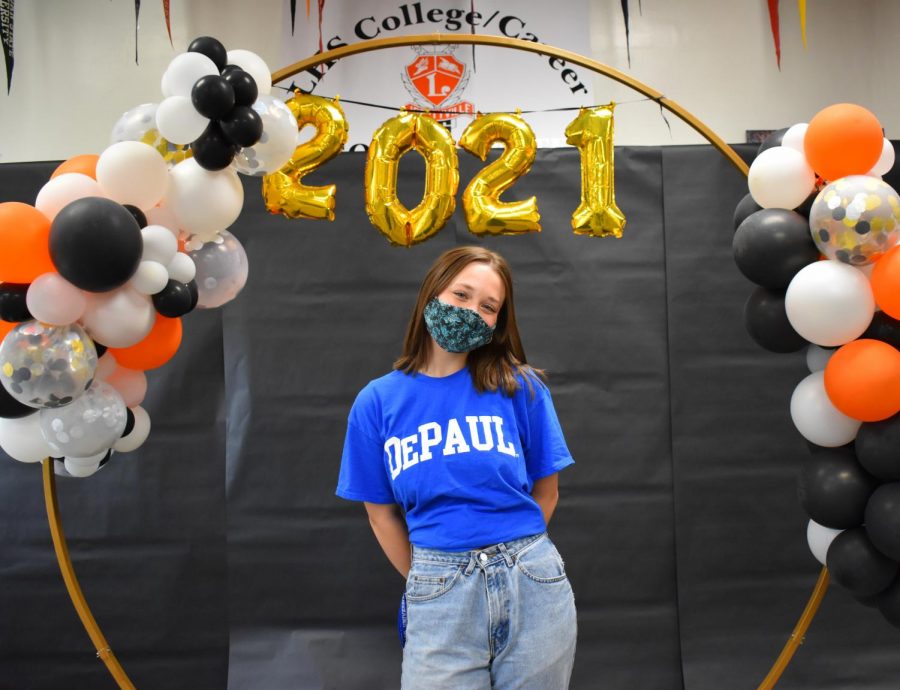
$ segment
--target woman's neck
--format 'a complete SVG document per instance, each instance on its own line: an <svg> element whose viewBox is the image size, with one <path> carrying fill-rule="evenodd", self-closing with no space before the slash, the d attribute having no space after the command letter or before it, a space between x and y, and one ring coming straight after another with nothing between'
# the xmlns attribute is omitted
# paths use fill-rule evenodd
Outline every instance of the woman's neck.
<svg viewBox="0 0 900 690"><path fill-rule="evenodd" d="M428 358L425 365L418 371L426 375L438 378L448 376L461 370L466 365L467 353L450 353L438 346L434 340L430 338Z"/></svg>

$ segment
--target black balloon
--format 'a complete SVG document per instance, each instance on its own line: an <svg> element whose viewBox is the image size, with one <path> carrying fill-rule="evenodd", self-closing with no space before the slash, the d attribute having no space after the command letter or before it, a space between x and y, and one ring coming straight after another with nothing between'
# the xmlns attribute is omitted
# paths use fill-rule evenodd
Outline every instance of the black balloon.
<svg viewBox="0 0 900 690"><path fill-rule="evenodd" d="M108 347L94 340L94 343L98 358L102 357L107 351Z"/></svg>
<svg viewBox="0 0 900 690"><path fill-rule="evenodd" d="M750 193L747 193L736 206L733 217L733 226L735 231L745 219L752 214L763 209L753 199Z"/></svg>
<svg viewBox="0 0 900 690"><path fill-rule="evenodd" d="M199 294L197 284L195 279L193 279L187 283L191 296L191 302L189 311L191 311L197 306L199 298Z"/></svg>
<svg viewBox="0 0 900 690"><path fill-rule="evenodd" d="M779 353L796 352L808 344L793 328L788 320L784 304L784 291L772 291L759 287L749 296L744 308L744 323L749 334L757 344L770 351Z"/></svg>
<svg viewBox="0 0 900 690"><path fill-rule="evenodd" d="M94 292L105 292L121 286L132 277L140 264L143 248L141 230L138 223L129 211L116 202L101 197L86 197L72 202L64 207L52 222L49 241L50 256L59 273L72 284L84 290Z"/></svg>
<svg viewBox="0 0 900 690"><path fill-rule="evenodd" d="M192 310L196 303L190 287L186 284L170 279L162 291L152 296L154 306L159 314L171 318L183 316Z"/></svg>
<svg viewBox="0 0 900 690"><path fill-rule="evenodd" d="M229 82L223 77L219 75L206 75L197 80L192 89L191 96L192 102L196 110L205 117L212 119L219 119L225 117L231 111L235 104L235 92Z"/></svg>
<svg viewBox="0 0 900 690"><path fill-rule="evenodd" d="M818 195L818 191L813 191L802 204L793 210L808 220L811 209L814 202Z"/></svg>
<svg viewBox="0 0 900 690"><path fill-rule="evenodd" d="M789 128L784 128L774 131L761 143L757 151L757 156L767 149L782 145L783 137Z"/></svg>
<svg viewBox="0 0 900 690"><path fill-rule="evenodd" d="M226 138L234 144L241 147L249 147L258 142L263 132L263 122L258 113L248 106L236 106L220 123L222 131Z"/></svg>
<svg viewBox="0 0 900 690"><path fill-rule="evenodd" d="M873 339L888 343L894 347L900 349L900 321L894 319L886 314L882 311L877 311L866 331L860 337L860 339Z"/></svg>
<svg viewBox="0 0 900 690"><path fill-rule="evenodd" d="M878 422L862 423L855 442L858 459L863 467L876 477L883 480L892 481L900 480L900 414Z"/></svg>
<svg viewBox="0 0 900 690"><path fill-rule="evenodd" d="M98 468L104 467L109 461L111 457L112 453L112 449L109 449L99 463Z"/></svg>
<svg viewBox="0 0 900 690"><path fill-rule="evenodd" d="M190 145L196 162L206 170L215 171L223 169L232 163L236 150L234 145L225 138L217 122L211 122L201 136Z"/></svg>
<svg viewBox="0 0 900 690"><path fill-rule="evenodd" d="M802 508L816 523L835 529L845 529L859 526L863 523L867 503L878 482L857 462L852 444L838 448L823 448L809 444L812 455L802 463L798 476L798 495Z"/></svg>
<svg viewBox="0 0 900 690"><path fill-rule="evenodd" d="M29 284L3 283L0 286L0 318L4 321L18 323L33 319L33 317L28 309L26 302L26 294L29 287Z"/></svg>
<svg viewBox="0 0 900 690"><path fill-rule="evenodd" d="M786 289L795 275L804 267L818 260L819 252L811 236L807 220L794 211L773 208L760 210L746 218L738 228L733 238L734 260L745 277L758 285L774 290Z"/></svg>
<svg viewBox="0 0 900 690"><path fill-rule="evenodd" d="M220 72L226 67L227 61L227 52L223 44L215 38L207 36L195 38L188 47L188 52L198 52L210 58Z"/></svg>
<svg viewBox="0 0 900 690"><path fill-rule="evenodd" d="M141 209L135 206L126 204L122 206L130 212L137 222L140 228L145 228L148 224L146 216Z"/></svg>
<svg viewBox="0 0 900 690"><path fill-rule="evenodd" d="M883 554L872 544L862 527L844 530L833 540L827 552L826 563L833 580L856 595L863 596L878 594L889 587L897 575L900 565Z"/></svg>
<svg viewBox="0 0 900 690"><path fill-rule="evenodd" d="M253 77L247 72L236 66L229 65L223 73L223 76L233 88L235 96L235 104L242 106L250 106L257 100L258 94L258 87ZM232 66L234 70L229 70Z"/></svg>
<svg viewBox="0 0 900 690"><path fill-rule="evenodd" d="M19 402L8 392L4 386L0 385L0 417L5 418L21 418L37 411L36 409Z"/></svg>
<svg viewBox="0 0 900 690"><path fill-rule="evenodd" d="M887 621L896 627L900 628L900 578L898 578L886 589L877 596L877 605L880 611Z"/></svg>
<svg viewBox="0 0 900 690"><path fill-rule="evenodd" d="M133 412L131 408L126 407L126 425L120 437L125 437L129 435L134 427L136 420Z"/></svg>
<svg viewBox="0 0 900 690"><path fill-rule="evenodd" d="M865 525L868 536L874 545L883 553L892 559L900 561L900 481L879 486L869 499L865 512Z"/></svg>

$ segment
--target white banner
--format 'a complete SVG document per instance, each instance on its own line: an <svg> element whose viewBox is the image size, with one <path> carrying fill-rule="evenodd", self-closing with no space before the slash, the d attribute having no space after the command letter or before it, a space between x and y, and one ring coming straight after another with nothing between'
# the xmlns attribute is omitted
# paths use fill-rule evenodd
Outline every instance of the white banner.
<svg viewBox="0 0 900 690"><path fill-rule="evenodd" d="M456 140L477 112L544 110L593 104L592 73L556 58L513 50L480 46L427 45L383 50L350 57L328 66L324 65L296 75L279 84L330 98L339 95L350 126L347 148L368 144L377 127L402 107L443 111L435 117L446 124ZM322 41L324 51L370 39L415 34L489 34L555 45L583 55L590 53L588 0L570 0L565 3L527 2L420 0L413 2L327 0L322 21ZM311 2L310 18L306 17L306 2L299 0L293 36L289 0L284 0L283 63L272 68L277 70L318 52L319 32L317 2ZM575 117L576 111L522 114L534 130L540 147L565 146L565 126ZM391 111L352 104L349 100L389 106Z"/></svg>

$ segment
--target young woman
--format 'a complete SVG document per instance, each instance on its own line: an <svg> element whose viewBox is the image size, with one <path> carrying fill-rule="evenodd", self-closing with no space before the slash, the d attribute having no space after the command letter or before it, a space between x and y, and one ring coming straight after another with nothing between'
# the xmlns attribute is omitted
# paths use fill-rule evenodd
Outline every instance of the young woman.
<svg viewBox="0 0 900 690"><path fill-rule="evenodd" d="M557 472L573 463L541 372L528 366L516 325L511 272L505 260L493 251L471 245L442 253L425 277L407 329L403 351L392 372L369 383L358 396L350 412L337 492L340 497L365 502L370 524L387 558L407 580L405 593L407 622L402 668L402 690L509 688L536 690L561 690L568 687L576 643L576 617L573 594L561 557L545 531L557 503Z"/></svg>

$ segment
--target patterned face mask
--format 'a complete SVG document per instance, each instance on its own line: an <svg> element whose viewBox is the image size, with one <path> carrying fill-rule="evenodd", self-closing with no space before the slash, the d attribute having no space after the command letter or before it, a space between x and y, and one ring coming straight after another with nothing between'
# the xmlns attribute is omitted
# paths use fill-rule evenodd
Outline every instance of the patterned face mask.
<svg viewBox="0 0 900 690"><path fill-rule="evenodd" d="M441 348L449 352L456 353L469 352L489 343L492 338L494 327L489 326L478 313L472 310L447 304L434 298L425 306L424 315L427 330Z"/></svg>

